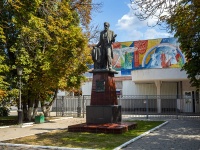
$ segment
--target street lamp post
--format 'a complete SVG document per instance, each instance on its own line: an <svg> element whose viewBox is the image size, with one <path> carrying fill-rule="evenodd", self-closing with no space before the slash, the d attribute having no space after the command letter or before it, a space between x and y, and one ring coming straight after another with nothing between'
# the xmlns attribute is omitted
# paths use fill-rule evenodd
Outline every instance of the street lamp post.
<svg viewBox="0 0 200 150"><path fill-rule="evenodd" d="M23 68L19 67L17 69L17 73L19 77L19 101L18 116L18 124L21 125L22 125L23 120L23 116L22 118L23 114L21 104L21 79Z"/></svg>

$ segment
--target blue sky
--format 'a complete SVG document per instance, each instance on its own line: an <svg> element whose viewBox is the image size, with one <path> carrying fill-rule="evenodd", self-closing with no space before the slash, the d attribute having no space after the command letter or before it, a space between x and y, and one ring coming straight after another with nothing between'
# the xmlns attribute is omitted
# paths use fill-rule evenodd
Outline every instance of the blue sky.
<svg viewBox="0 0 200 150"><path fill-rule="evenodd" d="M121 42L130 41L143 40L148 39L163 38L170 37L174 36L170 34L165 31L166 30L161 30L159 26L153 27L154 28L150 27L147 26L147 21L150 25L155 23L155 19L149 19L145 21L141 21L134 15L134 11L130 6L130 0L93 0L94 3L99 2L103 2L103 7L101 8L101 12L99 13L96 12L92 14L92 22L91 24L95 25L99 25L100 29L103 30L103 23L105 22L109 22L110 24L110 29L114 31L117 36L116 41Z"/></svg>

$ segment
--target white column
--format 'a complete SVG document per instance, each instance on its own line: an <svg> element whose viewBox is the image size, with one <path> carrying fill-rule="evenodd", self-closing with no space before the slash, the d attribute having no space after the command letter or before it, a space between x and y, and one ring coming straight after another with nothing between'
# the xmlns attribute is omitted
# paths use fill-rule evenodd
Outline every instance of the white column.
<svg viewBox="0 0 200 150"><path fill-rule="evenodd" d="M156 82L155 80L155 84L157 89L157 110L158 108L157 112L160 113L161 113L161 97L160 99L161 91L161 87L162 81L157 80Z"/></svg>

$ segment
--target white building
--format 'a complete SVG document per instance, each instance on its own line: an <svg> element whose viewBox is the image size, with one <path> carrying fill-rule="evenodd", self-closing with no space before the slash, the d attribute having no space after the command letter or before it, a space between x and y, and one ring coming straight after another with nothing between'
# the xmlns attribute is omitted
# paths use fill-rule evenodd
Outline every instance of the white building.
<svg viewBox="0 0 200 150"><path fill-rule="evenodd" d="M191 101L188 112L200 112L199 93L197 93L195 88L190 85L187 75L185 71L181 71L181 66L186 62L184 55L181 51L177 42L176 38L160 38L162 39L157 39L137 41L122 42L114 43L113 48L114 46L113 53L114 51L113 67L119 73L115 77L117 91L120 91L120 95L172 95L177 97L177 99L182 99L186 97L190 99ZM82 95L91 95L92 79L92 74L85 73L89 80L82 85ZM188 102L184 101L184 106L189 105ZM160 102L158 98L157 103L159 108Z"/></svg>

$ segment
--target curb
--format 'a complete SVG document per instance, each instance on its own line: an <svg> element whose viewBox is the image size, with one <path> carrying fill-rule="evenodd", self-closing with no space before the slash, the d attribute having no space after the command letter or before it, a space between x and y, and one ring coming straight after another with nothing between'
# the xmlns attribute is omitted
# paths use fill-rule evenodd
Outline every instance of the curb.
<svg viewBox="0 0 200 150"><path fill-rule="evenodd" d="M30 122L28 123L24 123L21 125L16 125L4 126L0 126L0 129L7 128L11 128L16 127L21 128L33 126L34 122Z"/></svg>
<svg viewBox="0 0 200 150"><path fill-rule="evenodd" d="M68 119L72 118L74 117L65 117L56 119L48 120L50 121L55 121Z"/></svg>
<svg viewBox="0 0 200 150"><path fill-rule="evenodd" d="M76 148L72 148L62 147L48 146L37 146L33 145L21 144L17 144L5 143L1 143L0 141L0 146L6 146L4 147L9 146L14 148L15 147L33 148L34 149L47 149L56 150L54 149L59 150L95 150L93 149Z"/></svg>
<svg viewBox="0 0 200 150"><path fill-rule="evenodd" d="M141 138L154 131L167 124L168 122L169 124L169 121L165 121L165 122L158 126L142 134L141 135L134 138L130 140L119 146L114 149L115 150L119 150L124 147L125 147L130 144Z"/></svg>
<svg viewBox="0 0 200 150"><path fill-rule="evenodd" d="M0 126L0 129L7 128L11 127L9 126Z"/></svg>

